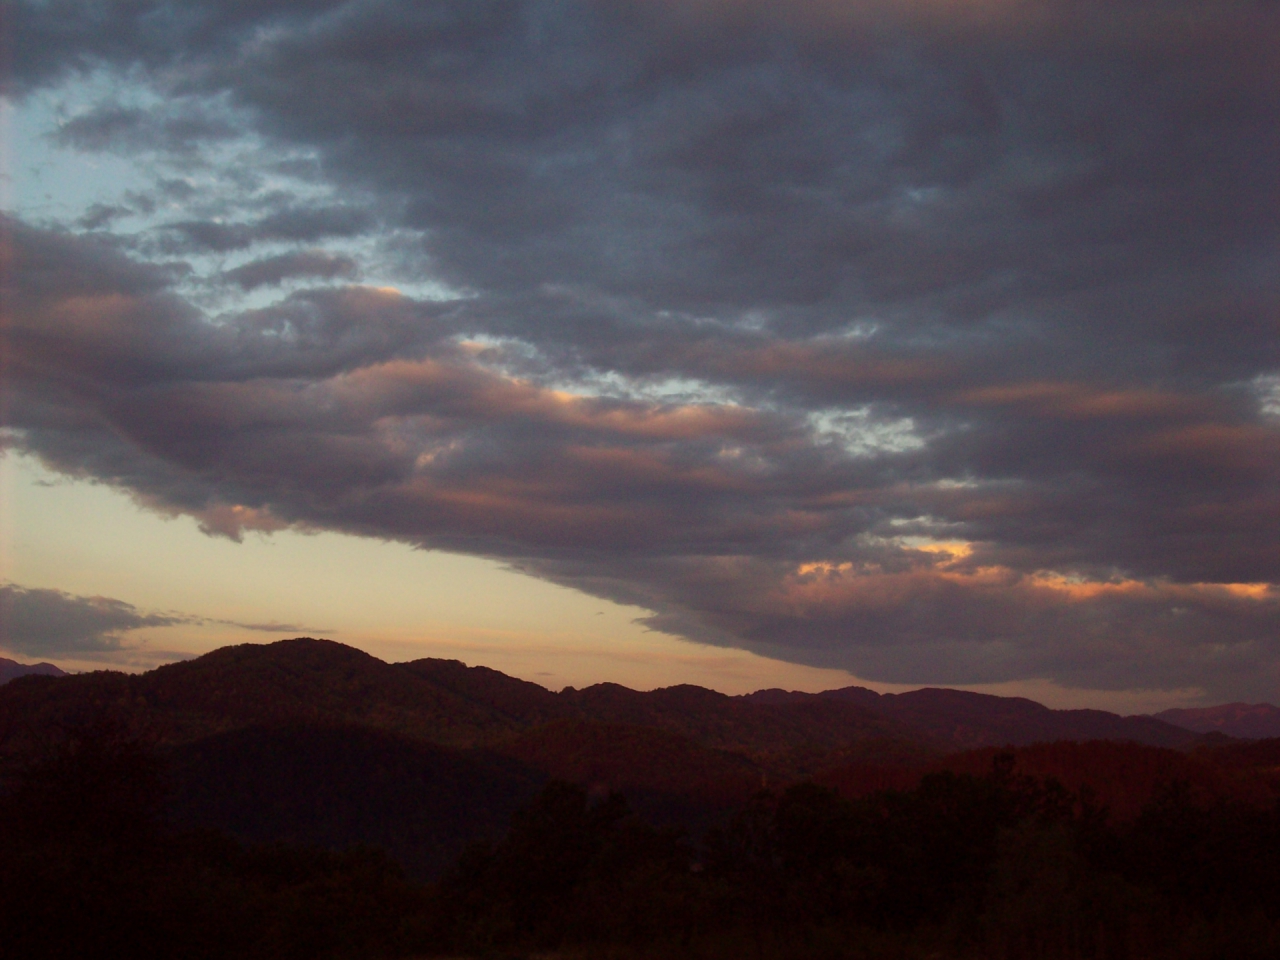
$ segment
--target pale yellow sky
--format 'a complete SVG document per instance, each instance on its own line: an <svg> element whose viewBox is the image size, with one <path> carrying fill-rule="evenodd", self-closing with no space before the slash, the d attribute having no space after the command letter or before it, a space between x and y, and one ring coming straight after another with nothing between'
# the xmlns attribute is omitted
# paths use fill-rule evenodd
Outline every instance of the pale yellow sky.
<svg viewBox="0 0 1280 960"><path fill-rule="evenodd" d="M127 635L130 650L97 661L46 657L66 669L143 669L233 643L264 642L304 633L348 643L390 661L442 656L491 667L557 689L611 680L640 690L688 682L734 694L769 687L814 691L856 684L883 691L911 688L864 681L846 672L787 663L741 651L698 644L651 630L637 621L650 611L599 599L518 573L488 559L417 550L403 544L325 533L309 535L291 531L248 535L242 543L204 535L190 517L166 518L141 507L117 490L53 474L30 458L10 454L0 458L0 579L20 585L123 600L146 612L175 612L215 622L138 630ZM970 688L1031 697L1053 706L1092 706L1124 712L1142 712L1195 701L1195 691L1116 693L1065 690L1043 680ZM258 631L219 621L292 624L304 630Z"/></svg>

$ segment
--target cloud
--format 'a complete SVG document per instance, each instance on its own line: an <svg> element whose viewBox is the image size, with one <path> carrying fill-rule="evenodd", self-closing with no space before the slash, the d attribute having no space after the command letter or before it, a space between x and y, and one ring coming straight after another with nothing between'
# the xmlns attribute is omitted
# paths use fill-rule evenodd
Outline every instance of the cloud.
<svg viewBox="0 0 1280 960"><path fill-rule="evenodd" d="M154 107L147 109L109 104L81 113L62 124L54 135L55 142L84 151L114 150L124 152L156 150L194 154L203 142L233 136L234 129L227 120L210 115L202 110L203 104L178 104L167 109Z"/></svg>
<svg viewBox="0 0 1280 960"><path fill-rule="evenodd" d="M295 636L302 634L308 634L330 636L337 632L330 629L320 629L273 621L258 623L248 623L226 620L215 620L210 622L220 623L254 631Z"/></svg>
<svg viewBox="0 0 1280 960"><path fill-rule="evenodd" d="M339 256L317 251L305 251L298 253L280 255L252 261L226 272L225 277L247 291L266 285L277 285L292 278L352 279L358 274L357 263L349 257Z"/></svg>
<svg viewBox="0 0 1280 960"><path fill-rule="evenodd" d="M91 70L125 90L60 128L76 149L134 151L141 136L160 167L135 234L110 234L118 204L102 197L82 222L93 235L10 219L8 414L18 445L57 469L118 485L157 510L189 513L219 536L298 524L498 557L538 575L655 610L655 624L690 637L909 683L1050 677L1081 687L1199 686L1228 697L1272 696L1280 649L1272 592L1280 577L1280 422L1259 387L1280 374L1280 90L1273 81L1280 8L1260 3L832 3L575 3L189 4L181 18L67 0L15 5L14 91L58 94ZM153 117L137 114L129 83L165 103ZM369 285L305 287L307 280L353 279L356 259Z"/></svg>
<svg viewBox="0 0 1280 960"><path fill-rule="evenodd" d="M279 622L249 623L170 612L144 612L126 601L100 596L80 596L53 589L30 588L6 582L0 585L0 647L12 652L34 656L108 655L126 653L139 647L126 636L134 630L185 625L198 626L216 624L258 632L289 635L331 635L332 631Z"/></svg>
<svg viewBox="0 0 1280 960"><path fill-rule="evenodd" d="M4 583L0 588L0 645L12 652L34 656L116 652L127 647L126 639L122 635L134 630L150 627L165 627L188 622L188 618L181 616L143 613L131 604L111 598L76 596L57 590L22 587Z"/></svg>
<svg viewBox="0 0 1280 960"><path fill-rule="evenodd" d="M288 206L249 222L226 223L216 220L181 221L167 224L165 228L174 239L170 246L177 251L185 249L223 253L246 249L258 243L274 241L311 242L334 237L354 237L366 231L373 222L368 211L345 205L317 206Z"/></svg>
<svg viewBox="0 0 1280 960"><path fill-rule="evenodd" d="M889 549L875 560L805 563L745 556L655 558L603 565L571 560L538 560L522 569L617 600L662 611L648 620L649 626L712 644L742 646L764 655L845 669L890 683L980 684L1047 676L1066 686L1102 690L1199 688L1220 697L1235 689L1265 698L1280 676L1272 651L1280 624L1280 592L1268 584L1221 584L1069 579L1047 574L1027 575L1005 567L969 568L962 546L955 553L919 551L912 561Z"/></svg>

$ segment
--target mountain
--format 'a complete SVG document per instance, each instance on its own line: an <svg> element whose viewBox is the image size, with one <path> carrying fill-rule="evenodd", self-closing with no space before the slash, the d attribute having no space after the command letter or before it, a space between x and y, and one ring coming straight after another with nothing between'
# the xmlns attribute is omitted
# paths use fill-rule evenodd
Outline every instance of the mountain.
<svg viewBox="0 0 1280 960"><path fill-rule="evenodd" d="M1153 717L1123 717L1097 710L1052 710L1030 700L940 689L881 695L857 686L815 694L771 690L735 697L687 684L643 693L610 683L556 693L490 669L434 658L392 665L353 648L326 640L301 638L263 645L243 644L137 675L106 671L62 677L27 676L0 688L0 751L14 748L34 731L105 714L123 728L143 731L156 743L174 745L250 727L310 724L361 726L437 745L456 747L496 746L544 724L572 720L655 729L682 737L702 748L741 754L773 777L797 777L831 764L826 758L848 753L854 744L892 744L904 755L923 748L934 753L1059 740L1120 740L1184 749L1199 743L1202 735Z"/></svg>
<svg viewBox="0 0 1280 960"><path fill-rule="evenodd" d="M1280 708L1270 704L1231 703L1214 707L1170 709L1153 715L1157 719L1199 733L1217 732L1233 737L1244 739L1280 738Z"/></svg>
<svg viewBox="0 0 1280 960"><path fill-rule="evenodd" d="M573 714L573 710L556 694L537 684L508 676L498 671L480 666L469 667L458 661L428 658L392 666L428 682L435 687L485 712L496 721L521 727L562 719Z"/></svg>
<svg viewBox="0 0 1280 960"><path fill-rule="evenodd" d="M1280 738L1268 738L1231 741L1226 743L1208 745L1195 752L1205 754L1215 765L1223 769L1232 771L1239 775L1255 778L1266 786L1276 797L1280 798Z"/></svg>
<svg viewBox="0 0 1280 960"><path fill-rule="evenodd" d="M808 699L786 704L759 703L747 697L734 697L692 685L680 685L642 693L616 684L603 683L581 690L567 689L559 695L581 717L608 723L617 723L656 728L679 734L707 747L744 753L764 759L778 757L797 749L838 748L854 740L891 737L925 739L918 730L852 703Z"/></svg>
<svg viewBox="0 0 1280 960"><path fill-rule="evenodd" d="M988 747L909 763L858 763L835 766L819 773L814 779L848 797L864 796L883 789L914 790L926 774L942 771L979 776L990 771L997 754L1007 751L1014 759L1013 774L1041 780L1052 777L1072 792L1087 791L1094 804L1105 809L1115 821L1132 820L1159 792L1173 784L1183 784L1193 800L1208 807L1232 800L1260 810L1271 806L1280 794L1280 779L1274 772L1280 759L1280 740L1202 746L1190 752L1125 741L1096 740L1083 742L1062 741L1009 748Z"/></svg>
<svg viewBox="0 0 1280 960"><path fill-rule="evenodd" d="M24 664L5 658L0 658L0 686L20 676L35 675L53 676L57 677L67 675L55 665L45 662L34 664Z"/></svg>
<svg viewBox="0 0 1280 960"><path fill-rule="evenodd" d="M240 645L137 675L106 671L68 676L26 675L0 686L0 776L31 749L42 750L76 729L109 731L150 744L168 765L171 819L181 824L214 827L247 839L304 841L337 848L360 844L384 847L418 876L434 876L470 840L499 834L512 813L548 779L569 779L597 794L619 789L650 822L686 828L695 835L740 807L759 790L811 777L853 796L879 789L912 787L929 771L984 772L997 751L1012 744L1022 774L1056 777L1072 789L1088 784L1117 815L1130 815L1165 783L1184 779L1205 798L1239 798L1255 804L1280 794L1280 741L1227 742L1149 717L1122 717L1100 711L1058 711L1028 700L936 689L886 696L857 686L815 694L770 690L734 697L687 684L643 693L610 683L555 692L494 670L431 658L394 665L332 641L300 638L266 645Z"/></svg>
<svg viewBox="0 0 1280 960"><path fill-rule="evenodd" d="M743 699L763 705L795 707L800 704L827 701L845 702L895 721L954 749L976 749L989 746L1019 745L1064 740L1117 740L1174 748L1186 748L1198 743L1200 738L1184 728L1158 718L1143 716L1125 717L1099 710L1054 710L1022 697L1002 697L959 690L928 688L900 694L880 694L862 687L850 687L814 694L768 690L746 695Z"/></svg>
<svg viewBox="0 0 1280 960"><path fill-rule="evenodd" d="M338 849L355 845L382 847L414 875L425 878L439 874L471 841L502 836L514 811L529 801L546 782L546 775L514 759L484 750L461 750L433 745L366 727L289 725L219 733L165 752L170 793L166 812L173 824L219 829L245 840L302 843Z"/></svg>
<svg viewBox="0 0 1280 960"><path fill-rule="evenodd" d="M141 731L160 744L186 743L210 735L255 726L310 723L360 725L441 745L472 746L511 735L523 726L494 705L461 695L420 675L407 665L389 664L353 648L330 641L300 638L263 645L247 644L219 649L193 660L167 665L137 676L104 670L57 679L29 678L0 687L0 751L13 738L37 728L105 714L122 727Z"/></svg>
<svg viewBox="0 0 1280 960"><path fill-rule="evenodd" d="M560 720L535 728L496 749L501 753L546 776L583 785L596 797L615 791L623 793L633 808L653 824L678 826L697 834L751 798L762 786L768 776L756 762L741 754L704 747L681 735L656 728L581 720Z"/></svg>

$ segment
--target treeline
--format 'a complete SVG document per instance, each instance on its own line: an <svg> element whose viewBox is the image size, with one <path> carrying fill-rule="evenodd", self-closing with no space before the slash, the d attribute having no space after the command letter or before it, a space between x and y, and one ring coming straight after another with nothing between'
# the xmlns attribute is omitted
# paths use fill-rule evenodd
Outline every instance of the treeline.
<svg viewBox="0 0 1280 960"><path fill-rule="evenodd" d="M505 949L531 951L578 946L586 957L626 944L619 956L771 957L1238 958L1280 957L1280 819L1276 812L1229 805L1197 806L1184 786L1173 783L1129 825L1112 826L1105 812L1057 784L1013 776L1009 757L999 757L988 775L932 773L915 790L881 793L853 802L811 782L760 797L696 848L635 820L616 796L591 805L579 787L552 785L516 819L508 837L497 847L472 849L439 886L440 941L458 952L482 955Z"/></svg>
<svg viewBox="0 0 1280 960"><path fill-rule="evenodd" d="M415 882L378 850L327 851L299 846L247 844L215 832L173 828L164 819L164 765L151 751L110 731L89 729L68 736L4 774L0 802L0 955L17 957L345 958L467 956L838 958L1259 958L1280 956L1280 811L1222 803L1205 806L1180 784L1170 784L1130 822L1116 823L1083 792L1016 774L1008 757L999 756L985 775L932 773L915 788L849 800L811 782L760 795L725 824L697 840L646 824L618 794L594 797L578 786L553 782L517 814L504 838L472 846L433 884Z"/></svg>

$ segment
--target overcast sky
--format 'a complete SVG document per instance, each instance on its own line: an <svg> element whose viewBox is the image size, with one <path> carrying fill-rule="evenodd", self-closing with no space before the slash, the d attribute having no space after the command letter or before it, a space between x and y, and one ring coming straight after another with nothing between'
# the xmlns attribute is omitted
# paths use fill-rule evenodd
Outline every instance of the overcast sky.
<svg viewBox="0 0 1280 960"><path fill-rule="evenodd" d="M0 602L6 650L26 657L130 663L298 627L369 646L503 631L503 656L526 656L524 675L590 681L639 656L652 682L708 681L711 660L740 672L720 687L868 683L1068 690L1079 704L1127 696L1191 702L1280 698L1280 76L1280 5L1272 0L599 0L336 2L325 0L14 0L7 14L4 395L11 535ZM208 540L264 595L236 606L203 570L136 548L113 571L112 552L130 538L145 545L163 516L193 545ZM326 575L279 559L299 542L335 559ZM373 592L336 602L344 574ZM86 516L73 530L57 525L74 500Z"/></svg>

